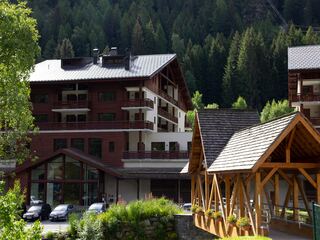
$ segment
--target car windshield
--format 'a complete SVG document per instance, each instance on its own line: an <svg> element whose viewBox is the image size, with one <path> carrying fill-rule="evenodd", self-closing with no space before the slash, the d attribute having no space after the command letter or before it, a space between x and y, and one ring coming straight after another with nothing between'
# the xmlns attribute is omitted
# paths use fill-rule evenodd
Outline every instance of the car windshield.
<svg viewBox="0 0 320 240"><path fill-rule="evenodd" d="M28 212L33 212L40 211L41 210L41 206L33 206L29 208Z"/></svg>
<svg viewBox="0 0 320 240"><path fill-rule="evenodd" d="M92 204L89 208L89 210L100 210L102 208L103 204L99 203L94 203L96 204Z"/></svg>
<svg viewBox="0 0 320 240"><path fill-rule="evenodd" d="M66 205L59 205L53 210L56 211L65 211L66 210L68 206Z"/></svg>

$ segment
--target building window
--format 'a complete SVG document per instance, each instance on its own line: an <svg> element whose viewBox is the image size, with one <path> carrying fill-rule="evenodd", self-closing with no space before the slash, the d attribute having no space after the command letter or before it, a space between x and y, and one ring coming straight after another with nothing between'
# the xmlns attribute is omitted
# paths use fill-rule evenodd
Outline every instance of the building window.
<svg viewBox="0 0 320 240"><path fill-rule="evenodd" d="M77 120L76 115L66 115L66 122L76 122Z"/></svg>
<svg viewBox="0 0 320 240"><path fill-rule="evenodd" d="M35 122L48 122L48 114L36 114L35 116L34 114Z"/></svg>
<svg viewBox="0 0 320 240"><path fill-rule="evenodd" d="M92 138L90 139L89 140L89 154L97 157L100 158L102 157L102 143L101 139L97 138Z"/></svg>
<svg viewBox="0 0 320 240"><path fill-rule="evenodd" d="M82 138L74 138L72 139L71 140L71 147L74 148L78 149L79 150L84 151L84 139Z"/></svg>
<svg viewBox="0 0 320 240"><path fill-rule="evenodd" d="M85 122L86 120L86 114L79 114L77 117L78 122Z"/></svg>
<svg viewBox="0 0 320 240"><path fill-rule="evenodd" d="M113 142L109 142L109 152L114 152L115 150L115 142L111 141Z"/></svg>
<svg viewBox="0 0 320 240"><path fill-rule="evenodd" d="M67 140L65 139L54 139L54 151L59 150L57 149L67 148Z"/></svg>
<svg viewBox="0 0 320 240"><path fill-rule="evenodd" d="M154 117L154 124L156 124L156 117Z"/></svg>
<svg viewBox="0 0 320 240"><path fill-rule="evenodd" d="M87 99L87 94L78 94L78 101L86 101Z"/></svg>
<svg viewBox="0 0 320 240"><path fill-rule="evenodd" d="M49 101L49 99L48 94L33 94L31 98L33 103L48 103Z"/></svg>
<svg viewBox="0 0 320 240"><path fill-rule="evenodd" d="M151 146L152 151L165 151L165 142L153 142L152 141Z"/></svg>
<svg viewBox="0 0 320 240"><path fill-rule="evenodd" d="M111 121L115 120L116 114L114 113L99 113L98 116L98 120L101 121Z"/></svg>
<svg viewBox="0 0 320 240"><path fill-rule="evenodd" d="M114 101L116 100L116 96L115 92L102 92L98 94L98 97L99 101L106 102L110 101Z"/></svg>

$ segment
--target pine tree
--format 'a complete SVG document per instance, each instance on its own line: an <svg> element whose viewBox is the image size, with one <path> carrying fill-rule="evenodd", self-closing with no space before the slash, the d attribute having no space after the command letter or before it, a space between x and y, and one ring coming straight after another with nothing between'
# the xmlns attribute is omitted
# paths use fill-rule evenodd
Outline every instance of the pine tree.
<svg viewBox="0 0 320 240"><path fill-rule="evenodd" d="M175 52L178 56L178 58L182 59L182 57L185 51L185 47L184 40L179 37L181 36L177 35L179 34L173 33L171 39L171 43L173 52Z"/></svg>
<svg viewBox="0 0 320 240"><path fill-rule="evenodd" d="M230 107L233 100L236 96L238 92L237 86L236 83L238 78L237 71L237 61L239 54L240 42L241 38L239 33L237 32L236 32L233 37L229 50L229 54L227 59L227 63L225 67L222 85L222 92L223 106L226 107Z"/></svg>
<svg viewBox="0 0 320 240"><path fill-rule="evenodd" d="M166 35L164 30L160 22L158 22L156 32L155 34L156 50L157 53L166 53L167 51L167 44L168 46Z"/></svg>
<svg viewBox="0 0 320 240"><path fill-rule="evenodd" d="M144 52L144 42L142 26L141 25L140 20L141 19L137 18L135 25L133 29L132 36L132 49L134 54L143 54Z"/></svg>
<svg viewBox="0 0 320 240"><path fill-rule="evenodd" d="M62 43L57 46L55 53L55 58L70 58L74 57L74 53L72 44L69 39L63 39Z"/></svg>
<svg viewBox="0 0 320 240"><path fill-rule="evenodd" d="M155 31L153 25L152 20L150 19L143 32L144 34L144 47L145 51L147 54L151 54L157 52L156 43L155 45L156 41Z"/></svg>
<svg viewBox="0 0 320 240"><path fill-rule="evenodd" d="M46 44L44 50L42 54L42 57L45 59L50 59L54 57L55 53L56 42L52 39L50 39Z"/></svg>

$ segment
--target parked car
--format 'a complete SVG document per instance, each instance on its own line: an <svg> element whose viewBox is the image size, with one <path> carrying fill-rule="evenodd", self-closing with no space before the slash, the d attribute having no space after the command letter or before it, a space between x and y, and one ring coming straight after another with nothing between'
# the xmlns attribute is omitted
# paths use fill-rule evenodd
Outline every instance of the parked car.
<svg viewBox="0 0 320 240"><path fill-rule="evenodd" d="M97 203L95 203L91 204L87 211L89 213L93 213L98 214L106 211L107 207L105 203L101 202Z"/></svg>
<svg viewBox="0 0 320 240"><path fill-rule="evenodd" d="M67 220L69 215L72 211L73 209L73 205L69 204L60 204L62 205L58 205L50 214L49 217L50 221Z"/></svg>
<svg viewBox="0 0 320 240"><path fill-rule="evenodd" d="M191 211L191 205L193 204L189 203L184 203L186 204L183 204L182 208L186 211Z"/></svg>
<svg viewBox="0 0 320 240"><path fill-rule="evenodd" d="M30 196L30 205L38 205L43 204L43 201L39 199L35 199L37 198L34 196Z"/></svg>
<svg viewBox="0 0 320 240"><path fill-rule="evenodd" d="M49 204L41 204L39 205L31 206L26 213L23 214L23 218L24 220L28 220L32 221L37 219L44 220L49 219L49 215L51 211L51 208Z"/></svg>

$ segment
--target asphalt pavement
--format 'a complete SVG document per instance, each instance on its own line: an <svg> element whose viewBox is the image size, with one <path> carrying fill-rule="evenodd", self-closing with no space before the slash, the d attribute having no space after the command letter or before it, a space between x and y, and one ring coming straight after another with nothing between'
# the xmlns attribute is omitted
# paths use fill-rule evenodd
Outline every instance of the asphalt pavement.
<svg viewBox="0 0 320 240"><path fill-rule="evenodd" d="M43 226L43 234L46 234L48 232L62 232L66 231L69 225L69 223L65 221L63 223L62 221L56 222L51 222L48 220L44 221L41 222L41 223ZM28 222L27 225L29 227L34 223L32 222Z"/></svg>

